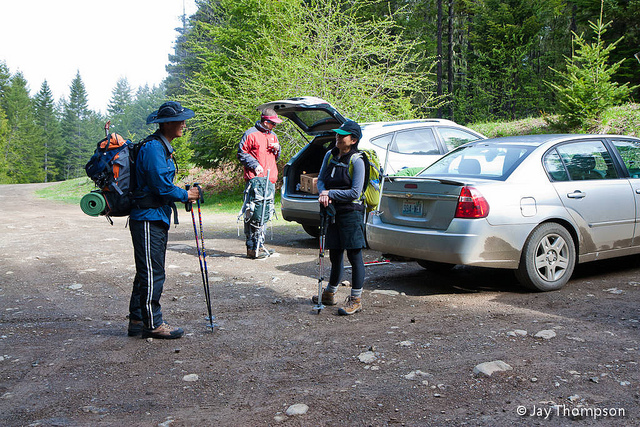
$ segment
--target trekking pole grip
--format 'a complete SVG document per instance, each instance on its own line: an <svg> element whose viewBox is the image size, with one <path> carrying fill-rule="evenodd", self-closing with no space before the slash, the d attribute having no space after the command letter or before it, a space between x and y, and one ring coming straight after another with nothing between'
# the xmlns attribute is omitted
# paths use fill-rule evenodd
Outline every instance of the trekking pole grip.
<svg viewBox="0 0 640 427"><path fill-rule="evenodd" d="M185 204L185 206L186 212L190 212L192 208L192 202L187 201ZM189 184L185 185L185 191L186 189L188 192L191 187L192 186L188 185Z"/></svg>
<svg viewBox="0 0 640 427"><path fill-rule="evenodd" d="M193 186L197 188L198 188L199 192L199 199L200 203L204 204L204 197L202 188L199 183L194 183Z"/></svg>

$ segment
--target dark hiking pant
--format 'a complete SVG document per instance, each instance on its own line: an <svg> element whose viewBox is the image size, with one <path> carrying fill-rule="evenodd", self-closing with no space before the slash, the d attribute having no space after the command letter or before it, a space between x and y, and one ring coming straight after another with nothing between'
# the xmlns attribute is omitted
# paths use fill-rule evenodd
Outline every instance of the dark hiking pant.
<svg viewBox="0 0 640 427"><path fill-rule="evenodd" d="M247 249L258 251L259 250L258 245L259 245L260 231L259 227L257 223L252 221L245 221L244 226L245 240Z"/></svg>
<svg viewBox="0 0 640 427"><path fill-rule="evenodd" d="M346 249L347 255L352 267L352 289L362 289L364 284L365 270L362 254L362 249ZM331 269L329 281L329 286L338 286L344 272L343 259L344 250L340 249L329 249L329 255L331 263Z"/></svg>
<svg viewBox="0 0 640 427"><path fill-rule="evenodd" d="M133 244L136 272L129 307L130 319L137 320L142 320L146 328L153 329L161 325L163 321L161 311L160 298L162 294L165 277L165 259L168 236L168 230L166 224L161 221L140 221L129 219L129 226Z"/></svg>

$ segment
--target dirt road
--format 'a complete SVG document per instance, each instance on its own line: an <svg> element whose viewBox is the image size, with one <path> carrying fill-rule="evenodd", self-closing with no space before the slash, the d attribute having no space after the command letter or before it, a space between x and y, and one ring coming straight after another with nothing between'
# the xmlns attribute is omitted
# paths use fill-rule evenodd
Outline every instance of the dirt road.
<svg viewBox="0 0 640 427"><path fill-rule="evenodd" d="M170 231L163 313L170 323L184 328L187 336L174 342L126 337L128 302L134 267L129 233L120 217L111 227L104 218L86 217L78 207L40 200L31 194L39 185L2 185L0 193L0 426L245 426L532 425L639 425L640 282L638 257L584 265L562 291L532 294L518 287L511 272L459 267L446 274L430 274L415 264L395 262L387 266L367 267L363 312L351 317L338 317L334 307L317 314L308 302L317 285L317 243L294 224L277 224L267 245L278 252L268 260L245 260L243 239L238 238L234 215L206 215L204 219L213 310L218 326L212 333L205 326L206 307L190 217L182 210L180 225ZM473 372L480 364L498 361L504 370L489 375ZM365 262L380 255L367 250ZM338 292L346 298L349 289L345 287Z"/></svg>

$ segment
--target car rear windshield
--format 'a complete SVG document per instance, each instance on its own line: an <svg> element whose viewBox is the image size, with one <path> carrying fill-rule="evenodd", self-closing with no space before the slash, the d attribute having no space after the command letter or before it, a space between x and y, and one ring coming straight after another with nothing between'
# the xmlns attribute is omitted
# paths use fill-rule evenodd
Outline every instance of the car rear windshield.
<svg viewBox="0 0 640 427"><path fill-rule="evenodd" d="M299 120L310 130L315 132L320 131L327 131L337 127L339 124L334 117L333 117L327 112L323 110L304 110L296 113Z"/></svg>
<svg viewBox="0 0 640 427"><path fill-rule="evenodd" d="M421 172L418 176L429 176L433 175L455 177L460 176L499 180L505 180L522 161L532 152L535 147L527 146L486 144L482 143L466 145L455 150L446 155Z"/></svg>

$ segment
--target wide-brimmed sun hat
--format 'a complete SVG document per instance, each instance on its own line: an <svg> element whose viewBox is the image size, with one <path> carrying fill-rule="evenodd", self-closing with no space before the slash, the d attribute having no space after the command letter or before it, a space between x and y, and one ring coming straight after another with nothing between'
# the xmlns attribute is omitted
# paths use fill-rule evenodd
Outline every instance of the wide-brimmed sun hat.
<svg viewBox="0 0 640 427"><path fill-rule="evenodd" d="M157 111L152 112L147 118L146 122L147 124L156 123L172 122L177 121L182 121L193 118L195 115L194 111L190 109L182 107L180 103L176 101L169 101L162 104Z"/></svg>

